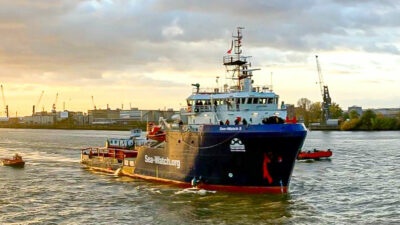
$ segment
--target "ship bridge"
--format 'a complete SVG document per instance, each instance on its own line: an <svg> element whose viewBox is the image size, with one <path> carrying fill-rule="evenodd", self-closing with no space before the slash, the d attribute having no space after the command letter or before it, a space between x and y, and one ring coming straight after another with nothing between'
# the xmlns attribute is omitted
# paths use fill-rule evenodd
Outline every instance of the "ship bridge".
<svg viewBox="0 0 400 225"><path fill-rule="evenodd" d="M251 68L251 64L249 61L250 56L241 56L242 52L241 48L242 44L242 28L239 27L237 33L233 36L231 47L228 51L226 56L223 56L223 64L230 75L228 79L232 80L232 85L225 84L222 91L218 88L207 89L201 88L199 83L191 84L194 87L192 95L187 98L187 108L183 114L188 116L188 125L215 124L228 124L239 123L236 121L242 121L243 124L260 124L269 117L277 116L286 120L286 108L284 102L279 108L279 96L272 91L272 86L253 86L254 81L252 80L253 72L260 69Z"/></svg>

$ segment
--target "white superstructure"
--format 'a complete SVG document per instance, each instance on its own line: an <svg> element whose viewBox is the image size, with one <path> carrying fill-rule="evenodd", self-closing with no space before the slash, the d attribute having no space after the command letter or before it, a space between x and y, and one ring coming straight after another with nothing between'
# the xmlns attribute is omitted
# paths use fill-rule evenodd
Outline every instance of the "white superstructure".
<svg viewBox="0 0 400 225"><path fill-rule="evenodd" d="M248 61L249 57L241 56L241 44L242 36L241 31L243 28L238 27L237 36L233 36L232 47L234 50L234 54L223 57L223 63L226 67L228 72L232 73L232 79L238 83L232 86L225 85L222 91L218 88L207 91L200 89L200 84L192 84L195 88L192 95L187 98L187 108L184 114L188 116L188 125L214 124L234 124L239 122L241 124L262 124L268 118L276 116L284 120L286 117L286 108L282 101L280 108L279 105L279 96L272 91L270 87L257 87L253 86L252 74L256 69L251 69L251 63ZM227 52L230 54L232 49Z"/></svg>

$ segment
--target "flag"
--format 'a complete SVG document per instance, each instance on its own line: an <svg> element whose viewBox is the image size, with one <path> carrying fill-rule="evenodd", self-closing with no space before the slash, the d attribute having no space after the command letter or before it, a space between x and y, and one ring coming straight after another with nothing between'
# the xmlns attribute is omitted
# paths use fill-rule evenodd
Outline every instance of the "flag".
<svg viewBox="0 0 400 225"><path fill-rule="evenodd" d="M233 47L233 39L231 43L231 47L227 52L227 54L231 54Z"/></svg>

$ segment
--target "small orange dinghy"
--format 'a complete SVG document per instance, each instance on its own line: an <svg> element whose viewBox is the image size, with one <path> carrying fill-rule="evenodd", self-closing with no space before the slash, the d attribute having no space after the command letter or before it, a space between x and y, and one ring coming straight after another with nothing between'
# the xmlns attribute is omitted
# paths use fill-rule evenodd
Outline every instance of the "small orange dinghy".
<svg viewBox="0 0 400 225"><path fill-rule="evenodd" d="M23 158L19 155L17 154L16 153L12 159L1 159L2 164L5 166L17 167L21 168L24 167L25 163L22 159Z"/></svg>

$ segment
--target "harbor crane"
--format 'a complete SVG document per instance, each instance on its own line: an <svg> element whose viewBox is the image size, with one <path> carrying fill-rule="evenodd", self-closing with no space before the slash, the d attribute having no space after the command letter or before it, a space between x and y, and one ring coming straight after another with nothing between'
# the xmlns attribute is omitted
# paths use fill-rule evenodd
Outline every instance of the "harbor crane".
<svg viewBox="0 0 400 225"><path fill-rule="evenodd" d="M322 106L322 115L321 124L326 124L327 121L330 117L330 113L329 109L331 105L331 98L329 92L328 86L324 84L323 77L320 64L319 62L318 55L316 55L316 61L318 74L319 78L319 82L321 94L323 99Z"/></svg>
<svg viewBox="0 0 400 225"><path fill-rule="evenodd" d="M1 89L3 104L5 108L5 114L7 118L9 117L9 113L8 106L6 103L4 92L3 84L2 86L1 84Z"/></svg>
<svg viewBox="0 0 400 225"><path fill-rule="evenodd" d="M36 104L32 106L34 107L33 108L32 115L36 114L35 113L35 110L38 106L39 108L39 105L44 94L44 93L43 89L38 100Z"/></svg>
<svg viewBox="0 0 400 225"><path fill-rule="evenodd" d="M94 100L94 96L91 96L92 104L93 104L94 110L96 110L96 106Z"/></svg>
<svg viewBox="0 0 400 225"><path fill-rule="evenodd" d="M59 94L57 93L56 92L56 97L54 102L52 106L52 113L56 113L56 106L58 99Z"/></svg>

